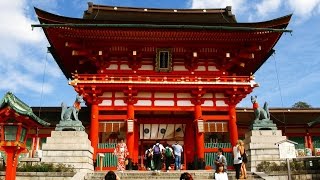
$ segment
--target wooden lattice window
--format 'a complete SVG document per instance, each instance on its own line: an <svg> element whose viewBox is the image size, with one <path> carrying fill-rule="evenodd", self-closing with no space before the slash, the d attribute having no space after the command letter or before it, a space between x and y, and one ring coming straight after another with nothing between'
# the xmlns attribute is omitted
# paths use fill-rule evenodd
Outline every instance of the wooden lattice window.
<svg viewBox="0 0 320 180"><path fill-rule="evenodd" d="M172 53L171 49L167 48L159 48L158 50L157 48L156 62L155 66L155 70L158 72L170 72L172 69Z"/></svg>
<svg viewBox="0 0 320 180"><path fill-rule="evenodd" d="M207 132L228 132L228 122L223 122L219 121L221 122L205 122L204 125L204 131Z"/></svg>

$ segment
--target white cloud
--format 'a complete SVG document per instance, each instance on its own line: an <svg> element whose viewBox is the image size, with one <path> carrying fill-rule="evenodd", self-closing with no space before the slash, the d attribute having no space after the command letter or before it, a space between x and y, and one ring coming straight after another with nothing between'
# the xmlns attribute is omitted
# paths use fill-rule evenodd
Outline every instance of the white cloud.
<svg viewBox="0 0 320 180"><path fill-rule="evenodd" d="M281 3L281 0L263 0L261 3L256 5L257 13L258 14L262 16L267 16L268 14L269 13L277 11L280 7Z"/></svg>
<svg viewBox="0 0 320 180"><path fill-rule="evenodd" d="M319 8L320 4L320 0L303 0L305 1L299 0L288 0L288 1L290 7L294 12L294 14L298 16L303 18L307 18L318 13L320 12L316 9Z"/></svg>
<svg viewBox="0 0 320 180"><path fill-rule="evenodd" d="M42 91L45 93L53 92L53 86L49 83L42 83L42 79L44 75L44 67L47 41L41 29L37 28L32 31L31 24L38 24L38 21L31 17L35 17L33 9L27 0L19 0L17 1L5 0L0 1L0 6L4 8L0 12L0 69L1 76L0 77L0 91L26 91L30 93L38 93ZM52 63L48 59L47 66L51 66L51 67L46 69L46 76L53 77L58 77L62 74L56 65L52 66Z"/></svg>

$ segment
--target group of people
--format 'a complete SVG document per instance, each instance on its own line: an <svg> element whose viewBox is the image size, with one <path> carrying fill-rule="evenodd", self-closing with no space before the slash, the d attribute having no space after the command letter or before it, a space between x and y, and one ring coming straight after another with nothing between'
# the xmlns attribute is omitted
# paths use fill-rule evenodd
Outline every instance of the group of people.
<svg viewBox="0 0 320 180"><path fill-rule="evenodd" d="M161 169L162 161L163 160L164 160L167 173L169 171L171 162L173 158L175 161L175 169L180 171L181 167L181 157L183 150L182 146L177 142L170 147L168 143L165 148L160 142L161 141L156 141L156 144L146 150L145 154L146 160L146 166L148 170L154 169L154 171L159 173ZM152 167L152 166L152 161L154 165L154 167Z"/></svg>
<svg viewBox="0 0 320 180"><path fill-rule="evenodd" d="M161 169L162 162L163 158L165 161L166 171L168 172L170 168L171 160L174 159L175 169L181 171L181 157L183 150L182 146L177 142L172 145L172 149L169 144L165 147L159 142L161 141L156 141L156 144L149 148L145 151L146 165L148 170L154 169L154 171L159 173ZM242 140L238 140L236 145L233 148L233 163L236 173L236 179L247 179L247 174L246 169L247 157L244 146L244 142ZM223 149L219 148L214 164L215 174L215 179L220 180L228 180L227 171L227 162L226 158L223 154ZM118 157L118 163L117 170L121 171L125 170L125 160L129 153L126 145L122 139L120 143L118 143L113 153ZM151 166L153 161L154 167Z"/></svg>

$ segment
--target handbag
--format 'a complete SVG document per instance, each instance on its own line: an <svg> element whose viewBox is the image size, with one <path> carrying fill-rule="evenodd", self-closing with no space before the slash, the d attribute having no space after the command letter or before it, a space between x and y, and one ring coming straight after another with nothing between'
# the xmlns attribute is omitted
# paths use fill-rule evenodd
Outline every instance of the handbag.
<svg viewBox="0 0 320 180"><path fill-rule="evenodd" d="M241 157L242 157L242 161L245 163L247 163L247 161L248 161L246 152L244 152Z"/></svg>

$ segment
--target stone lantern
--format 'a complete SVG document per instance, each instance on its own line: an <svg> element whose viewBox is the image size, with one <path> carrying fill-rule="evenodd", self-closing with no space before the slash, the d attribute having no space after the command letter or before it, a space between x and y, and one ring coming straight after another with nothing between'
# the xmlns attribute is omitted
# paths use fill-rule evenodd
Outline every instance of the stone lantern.
<svg viewBox="0 0 320 180"><path fill-rule="evenodd" d="M29 129L34 128L51 125L50 124L42 120L35 115L32 111L32 109L11 93L9 91L0 102L0 144L1 148L5 151L7 156L6 169L6 180L14 180L16 176L16 168L19 154L26 149L26 139Z"/></svg>

